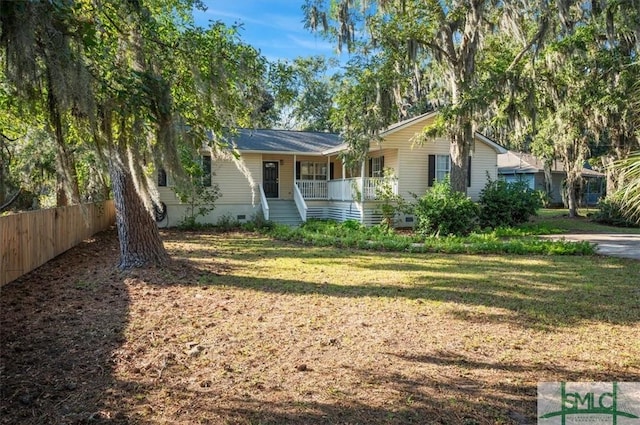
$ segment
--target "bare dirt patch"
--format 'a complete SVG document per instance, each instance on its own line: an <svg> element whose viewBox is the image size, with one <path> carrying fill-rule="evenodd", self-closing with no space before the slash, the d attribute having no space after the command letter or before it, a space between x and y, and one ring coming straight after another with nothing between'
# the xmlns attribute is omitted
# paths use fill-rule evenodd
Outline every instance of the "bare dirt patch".
<svg viewBox="0 0 640 425"><path fill-rule="evenodd" d="M536 383L540 381L640 381L638 288L625 281L626 272L638 276L638 263L603 258L573 259L381 254L302 247L271 241L256 235L164 232L165 243L175 261L166 268L116 272L118 249L114 231L102 233L1 289L0 304L0 424L535 424ZM583 281L600 271L609 278L606 286ZM574 261L585 261L577 276Z"/></svg>

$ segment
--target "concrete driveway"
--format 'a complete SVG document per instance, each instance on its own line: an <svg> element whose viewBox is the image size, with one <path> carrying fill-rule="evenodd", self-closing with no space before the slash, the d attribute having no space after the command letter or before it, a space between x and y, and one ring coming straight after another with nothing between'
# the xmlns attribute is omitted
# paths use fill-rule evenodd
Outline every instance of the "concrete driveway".
<svg viewBox="0 0 640 425"><path fill-rule="evenodd" d="M568 241L587 241L596 244L596 250L598 254L640 260L640 234L602 234L592 233L590 234L572 234L554 235L544 236L546 237L559 240L564 239Z"/></svg>

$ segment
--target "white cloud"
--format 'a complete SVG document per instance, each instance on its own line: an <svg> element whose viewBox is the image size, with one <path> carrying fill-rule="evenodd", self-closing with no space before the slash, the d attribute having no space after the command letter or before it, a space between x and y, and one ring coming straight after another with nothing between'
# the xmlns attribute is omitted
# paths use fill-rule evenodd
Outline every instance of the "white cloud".
<svg viewBox="0 0 640 425"><path fill-rule="evenodd" d="M301 38L296 36L288 33L287 38L294 42L299 47L311 50L330 51L334 51L334 46L330 43L319 38L309 38L311 39Z"/></svg>

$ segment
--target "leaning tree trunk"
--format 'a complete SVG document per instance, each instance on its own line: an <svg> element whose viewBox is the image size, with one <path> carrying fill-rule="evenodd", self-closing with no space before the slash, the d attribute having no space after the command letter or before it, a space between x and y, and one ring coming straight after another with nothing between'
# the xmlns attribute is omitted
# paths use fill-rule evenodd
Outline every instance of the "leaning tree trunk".
<svg viewBox="0 0 640 425"><path fill-rule="evenodd" d="M110 172L116 212L116 224L119 238L120 250L120 256L119 269L126 269L151 265L161 265L168 261L169 257L164 247L155 221L151 214L146 208L135 187L132 174L122 163L112 159L110 166Z"/></svg>

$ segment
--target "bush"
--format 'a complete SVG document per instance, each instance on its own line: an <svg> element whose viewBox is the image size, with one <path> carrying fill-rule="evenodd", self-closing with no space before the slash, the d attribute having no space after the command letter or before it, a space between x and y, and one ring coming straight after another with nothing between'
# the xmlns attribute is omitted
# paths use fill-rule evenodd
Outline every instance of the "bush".
<svg viewBox="0 0 640 425"><path fill-rule="evenodd" d="M622 227L638 227L635 223L631 221L624 215L620 200L614 196L608 196L599 201L598 204L599 211L592 216L593 221L604 224Z"/></svg>
<svg viewBox="0 0 640 425"><path fill-rule="evenodd" d="M530 189L526 182L520 182L508 183L502 180L493 180L489 179L488 183L480 193L480 225L483 227L495 228L500 227L508 227L527 222L531 216L537 215L537 210L542 207L542 198L539 192Z"/></svg>
<svg viewBox="0 0 640 425"><path fill-rule="evenodd" d="M229 231L238 229L241 227L240 222L236 219L230 214L224 214L218 218L217 222L216 222L215 226L218 230L225 231Z"/></svg>
<svg viewBox="0 0 640 425"><path fill-rule="evenodd" d="M414 208L414 213L417 219L416 230L423 234L440 236L455 235L461 236L469 234L477 228L478 218L478 206L464 194L453 190L448 180L441 182L436 182L432 188L418 200Z"/></svg>
<svg viewBox="0 0 640 425"><path fill-rule="evenodd" d="M269 230L273 228L275 224L271 221L265 219L261 211L260 211L252 215L251 220L241 225L244 230L250 231L265 230Z"/></svg>

